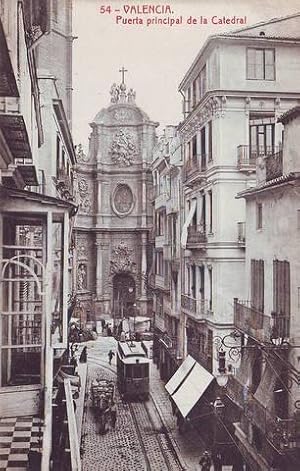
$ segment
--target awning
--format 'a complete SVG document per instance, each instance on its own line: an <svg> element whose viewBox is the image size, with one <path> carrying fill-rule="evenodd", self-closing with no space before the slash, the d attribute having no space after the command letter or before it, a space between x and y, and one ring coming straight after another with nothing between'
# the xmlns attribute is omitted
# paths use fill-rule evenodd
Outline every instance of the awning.
<svg viewBox="0 0 300 471"><path fill-rule="evenodd" d="M184 362L165 386L166 390L168 391L182 415L185 418L202 396L207 388L215 377L205 369L190 356L188 356Z"/></svg>
<svg viewBox="0 0 300 471"><path fill-rule="evenodd" d="M170 395L171 395L177 390L180 385L184 380L196 362L189 354L187 357L181 365L176 371L165 386L165 388Z"/></svg>
<svg viewBox="0 0 300 471"><path fill-rule="evenodd" d="M181 239L181 244L182 248L186 248L188 233L188 228L192 220L196 210L197 204L197 200L195 199L193 199L191 203L191 205L190 209L183 226L182 228Z"/></svg>
<svg viewBox="0 0 300 471"><path fill-rule="evenodd" d="M260 382L256 391L254 395L254 398L267 409L272 409L274 400L274 392L276 383L282 372L283 364L279 362L272 358L267 358L264 371Z"/></svg>

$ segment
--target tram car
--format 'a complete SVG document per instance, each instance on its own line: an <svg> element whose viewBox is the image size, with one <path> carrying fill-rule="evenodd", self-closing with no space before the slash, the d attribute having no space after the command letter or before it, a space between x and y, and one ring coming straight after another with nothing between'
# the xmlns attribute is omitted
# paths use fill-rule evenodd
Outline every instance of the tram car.
<svg viewBox="0 0 300 471"><path fill-rule="evenodd" d="M141 342L133 341L119 341L117 351L117 382L119 391L123 396L124 398L134 400L147 400L149 395L149 366L150 362L144 349Z"/></svg>

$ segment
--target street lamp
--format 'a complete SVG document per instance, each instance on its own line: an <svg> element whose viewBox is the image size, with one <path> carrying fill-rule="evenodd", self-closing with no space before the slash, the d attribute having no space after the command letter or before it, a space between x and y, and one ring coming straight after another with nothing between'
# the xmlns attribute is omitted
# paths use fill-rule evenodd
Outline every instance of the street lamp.
<svg viewBox="0 0 300 471"><path fill-rule="evenodd" d="M219 373L220 374L216 375L216 380L219 386L223 388L227 386L228 380L228 375L226 371L226 365L225 367L226 359L226 353L221 347L218 353L218 359L219 365L218 369Z"/></svg>

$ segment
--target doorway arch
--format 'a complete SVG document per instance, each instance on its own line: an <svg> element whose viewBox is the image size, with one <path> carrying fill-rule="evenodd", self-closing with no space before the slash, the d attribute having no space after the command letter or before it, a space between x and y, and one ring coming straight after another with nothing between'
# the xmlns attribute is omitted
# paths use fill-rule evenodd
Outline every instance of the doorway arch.
<svg viewBox="0 0 300 471"><path fill-rule="evenodd" d="M136 284L133 276L127 273L115 274L113 280L113 314L115 319L123 319L132 315L136 299Z"/></svg>

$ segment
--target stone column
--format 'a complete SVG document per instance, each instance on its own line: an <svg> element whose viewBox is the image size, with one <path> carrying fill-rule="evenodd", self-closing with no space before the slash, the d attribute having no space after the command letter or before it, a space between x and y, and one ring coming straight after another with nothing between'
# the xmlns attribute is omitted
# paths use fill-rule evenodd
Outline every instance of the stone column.
<svg viewBox="0 0 300 471"><path fill-rule="evenodd" d="M144 300L146 299L146 288L144 276L145 278L147 271L147 234L142 232L141 237L141 299Z"/></svg>
<svg viewBox="0 0 300 471"><path fill-rule="evenodd" d="M103 269L104 254L108 247L108 244L104 243L102 239L101 240L97 239L95 243L96 247L96 256L97 260L96 269L96 285L95 290L97 299L101 298L103 296L104 292L104 281L105 283Z"/></svg>

